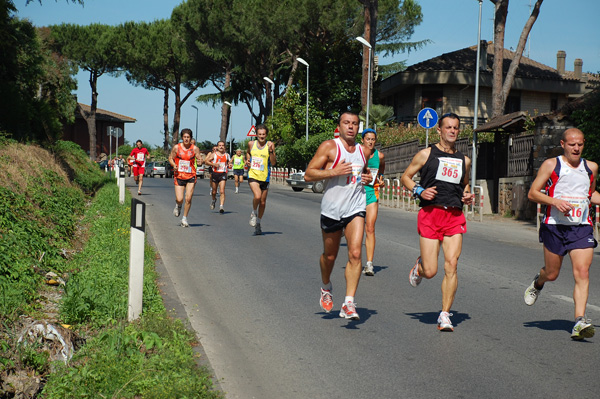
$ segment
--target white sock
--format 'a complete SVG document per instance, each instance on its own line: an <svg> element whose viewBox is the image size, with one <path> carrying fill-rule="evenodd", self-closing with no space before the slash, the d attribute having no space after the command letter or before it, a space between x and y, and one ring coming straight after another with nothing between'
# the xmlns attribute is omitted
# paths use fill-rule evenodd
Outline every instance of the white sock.
<svg viewBox="0 0 600 399"><path fill-rule="evenodd" d="M354 303L354 297L352 296L345 296L344 304L345 303L351 302Z"/></svg>
<svg viewBox="0 0 600 399"><path fill-rule="evenodd" d="M182 221L187 221L187 217L183 216L182 219Z"/></svg>
<svg viewBox="0 0 600 399"><path fill-rule="evenodd" d="M367 266L373 266L373 262L372 261L368 261L367 264Z"/></svg>
<svg viewBox="0 0 600 399"><path fill-rule="evenodd" d="M322 285L322 289L325 290L327 290L331 292L332 290L332 285L331 280L328 284Z"/></svg>

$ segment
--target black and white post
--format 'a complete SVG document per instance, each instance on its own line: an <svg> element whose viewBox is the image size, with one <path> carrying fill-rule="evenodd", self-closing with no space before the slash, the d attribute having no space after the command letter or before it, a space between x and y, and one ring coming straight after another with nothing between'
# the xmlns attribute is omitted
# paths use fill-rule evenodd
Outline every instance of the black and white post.
<svg viewBox="0 0 600 399"><path fill-rule="evenodd" d="M144 261L145 231L145 211L146 203L133 198L131 204L130 249L129 286L128 309L128 320L132 321L136 319L141 315L142 311L143 283Z"/></svg>
<svg viewBox="0 0 600 399"><path fill-rule="evenodd" d="M121 205L124 204L125 198L125 169L122 165L119 170L119 178L118 182L119 192L119 202Z"/></svg>

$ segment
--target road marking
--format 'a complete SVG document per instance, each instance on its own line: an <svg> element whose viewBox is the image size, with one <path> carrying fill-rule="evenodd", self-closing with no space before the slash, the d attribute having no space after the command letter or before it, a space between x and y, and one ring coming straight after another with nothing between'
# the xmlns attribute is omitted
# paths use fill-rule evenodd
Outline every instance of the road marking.
<svg viewBox="0 0 600 399"><path fill-rule="evenodd" d="M572 298L566 296L560 295L552 295L554 298L568 302L572 304L574 304L574 302ZM600 307L595 305L587 304L587 309L591 309L600 312Z"/></svg>

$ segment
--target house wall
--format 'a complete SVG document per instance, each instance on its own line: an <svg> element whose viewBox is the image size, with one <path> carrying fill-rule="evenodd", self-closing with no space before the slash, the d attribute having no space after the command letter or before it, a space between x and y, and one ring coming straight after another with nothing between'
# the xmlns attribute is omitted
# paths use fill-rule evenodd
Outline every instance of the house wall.
<svg viewBox="0 0 600 399"><path fill-rule="evenodd" d="M109 154L115 154L118 147L124 144L124 139L125 133L119 139L112 137L112 152L109 146L111 139L107 134L109 126L118 127L125 131L125 127L123 122L107 121L100 121L96 120L96 154L99 155L102 153ZM64 127L62 140L71 141L77 144L89 155L90 153L88 128L85 120L81 118L76 118L75 123Z"/></svg>

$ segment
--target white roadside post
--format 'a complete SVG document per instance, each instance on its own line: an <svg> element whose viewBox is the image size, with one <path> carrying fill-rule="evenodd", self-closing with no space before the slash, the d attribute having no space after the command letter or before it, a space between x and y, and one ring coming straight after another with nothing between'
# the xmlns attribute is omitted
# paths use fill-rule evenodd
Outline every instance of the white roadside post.
<svg viewBox="0 0 600 399"><path fill-rule="evenodd" d="M129 285L128 310L128 320L132 321L136 319L141 315L142 311L143 283L144 257L145 233L145 203L133 198L131 204L130 248Z"/></svg>
<svg viewBox="0 0 600 399"><path fill-rule="evenodd" d="M125 169L122 165L119 169L119 178L118 182L119 192L119 202L121 205L124 204L125 196Z"/></svg>

